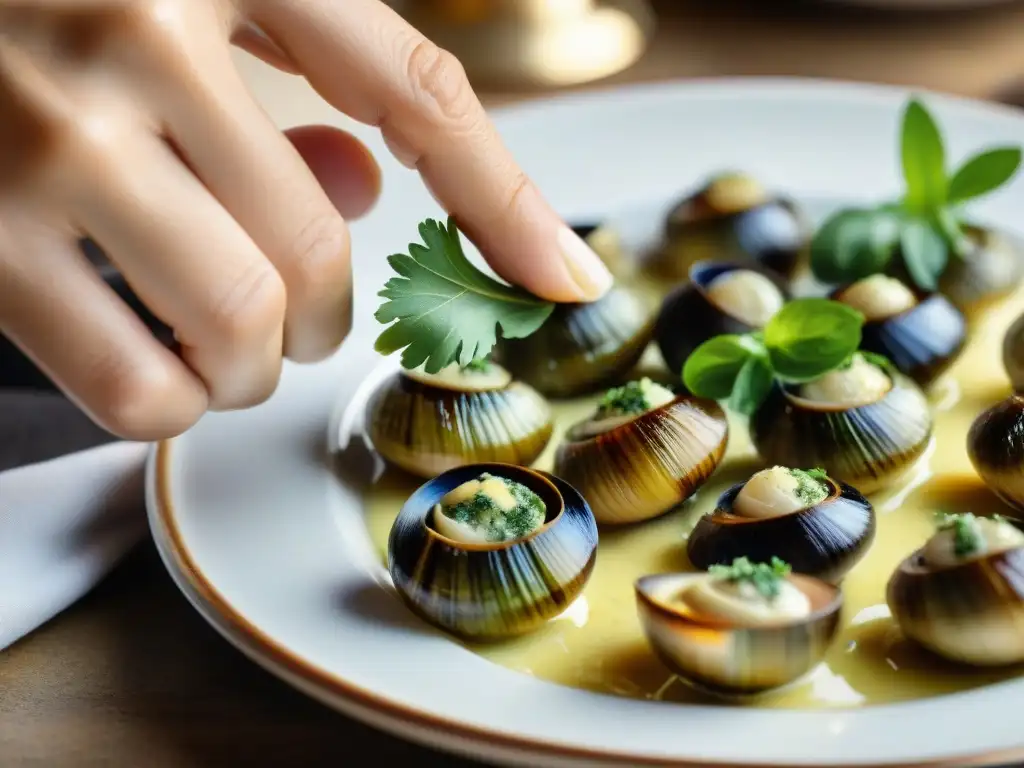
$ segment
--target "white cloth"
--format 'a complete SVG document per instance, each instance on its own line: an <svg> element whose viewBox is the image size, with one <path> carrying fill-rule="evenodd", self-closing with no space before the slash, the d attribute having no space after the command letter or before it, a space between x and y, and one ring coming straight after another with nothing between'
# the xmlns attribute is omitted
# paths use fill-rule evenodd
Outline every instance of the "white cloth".
<svg viewBox="0 0 1024 768"><path fill-rule="evenodd" d="M145 443L115 442L0 472L0 651L45 623L88 592L147 533L144 505L144 468L148 447ZM0 440L11 438L0 433Z"/></svg>

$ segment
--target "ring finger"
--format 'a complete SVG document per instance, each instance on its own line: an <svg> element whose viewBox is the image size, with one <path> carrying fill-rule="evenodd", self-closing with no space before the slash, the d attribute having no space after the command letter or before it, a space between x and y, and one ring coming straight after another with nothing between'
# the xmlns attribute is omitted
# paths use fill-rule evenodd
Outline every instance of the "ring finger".
<svg viewBox="0 0 1024 768"><path fill-rule="evenodd" d="M0 217L0 328L15 343L100 425L119 437L146 441L185 431L207 408L207 395L202 383L174 353L159 344L143 323L105 283L77 247L73 233L34 222L23 209Z"/></svg>

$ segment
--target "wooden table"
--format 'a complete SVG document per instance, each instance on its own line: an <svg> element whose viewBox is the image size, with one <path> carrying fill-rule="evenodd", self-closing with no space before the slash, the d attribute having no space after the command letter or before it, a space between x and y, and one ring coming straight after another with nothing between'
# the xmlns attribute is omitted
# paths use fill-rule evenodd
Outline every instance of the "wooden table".
<svg viewBox="0 0 1024 768"><path fill-rule="evenodd" d="M150 543L146 542L86 599L0 657L0 766L175 768L206 766L352 766L365 764L353 752L369 750L375 762L432 758L423 750L373 732L305 699L242 658L194 613L166 576ZM617 83L694 76L769 74L818 76L899 83L990 98L1013 92L1024 73L1024 4L1017 3L970 13L887 14L829 8L822 3L663 0L655 4L662 15L659 32L647 56L630 71L611 79ZM303 83L239 56L239 63L257 95L283 125L325 120L327 110ZM483 93L490 104L521 98L522 94ZM438 758L452 766L469 763Z"/></svg>

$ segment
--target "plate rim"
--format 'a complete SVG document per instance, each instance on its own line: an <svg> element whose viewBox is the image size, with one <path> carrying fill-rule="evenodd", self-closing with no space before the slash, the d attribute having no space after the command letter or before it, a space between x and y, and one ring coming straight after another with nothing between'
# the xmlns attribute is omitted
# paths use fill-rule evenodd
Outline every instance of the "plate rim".
<svg viewBox="0 0 1024 768"><path fill-rule="evenodd" d="M286 683L338 710L332 703L340 700L352 705L344 714L407 740L412 739L437 750L446 748L422 736L423 729L439 729L473 745L477 749L516 759L554 758L567 765L664 766L668 768L791 768L791 763L736 762L719 760L663 758L618 751L572 747L533 737L515 735L454 721L393 700L348 681L287 650L240 614L206 577L189 552L175 520L171 469L177 437L154 444L147 460L146 483L147 508L158 550L176 585L200 615L245 656ZM1015 749L910 762L858 763L828 763L829 768L962 768L1009 765L1024 759L1024 745ZM280 674L280 669L306 684L302 689ZM367 710L380 717L379 723L365 714ZM465 748L457 751L472 758L473 754ZM195 595L184 589L179 579L184 581ZM206 602L205 611L196 601ZM327 696L313 695L314 689Z"/></svg>
<svg viewBox="0 0 1024 768"><path fill-rule="evenodd" d="M179 438L154 443L148 459L146 488L148 516L161 556L177 585L201 615L246 655L278 677L283 677L267 663L278 665L305 682L312 689L322 688L338 699L372 711L381 721L375 722L358 712L345 713L384 731L443 750L448 748L431 740L409 736L409 729L440 729L444 734L473 743L475 751L510 758L543 756L571 764L660 765L688 768L707 766L717 768L788 768L792 763L741 762L642 755L610 749L592 749L552 742L533 736L521 736L455 721L389 698L348 681L287 650L233 608L192 558L176 521L172 485L174 448ZM817 78L736 77L652 83L641 86L609 86L499 107L490 113L524 115L540 109L569 108L579 104L598 103L611 95L643 99L662 93L729 91L740 89L766 98L773 89L796 90L804 96L830 96L846 102L860 98L890 99L915 93L966 106L994 117L1024 122L1024 113L1013 107L921 89ZM1024 758L1024 744L1017 748L915 761L860 763L830 763L830 768L849 766L880 768L946 768L950 766L1000 765ZM218 626L178 582L179 575L227 626ZM249 652L243 648L235 634L258 643L261 652Z"/></svg>

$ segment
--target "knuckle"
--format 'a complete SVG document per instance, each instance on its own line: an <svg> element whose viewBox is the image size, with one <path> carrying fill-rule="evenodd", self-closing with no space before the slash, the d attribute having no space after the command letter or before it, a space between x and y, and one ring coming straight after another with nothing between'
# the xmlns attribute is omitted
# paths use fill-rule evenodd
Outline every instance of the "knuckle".
<svg viewBox="0 0 1024 768"><path fill-rule="evenodd" d="M121 355L111 355L98 362L94 375L94 385L103 396L97 408L98 420L105 429L124 439L146 441L169 438L188 430L204 413L203 402L193 397L194 407L189 407L190 398L182 396L181 383L167 365L141 365Z"/></svg>
<svg viewBox="0 0 1024 768"><path fill-rule="evenodd" d="M412 49L408 58L408 80L412 85L416 102L424 107L433 120L446 123L461 122L474 115L476 100L462 64L455 56L426 39L422 39Z"/></svg>
<svg viewBox="0 0 1024 768"><path fill-rule="evenodd" d="M269 263L262 259L257 259L245 270L230 291L211 310L210 327L216 337L228 345L258 343L264 341L278 331L284 321L287 298L284 284L280 276Z"/></svg>
<svg viewBox="0 0 1024 768"><path fill-rule="evenodd" d="M522 196L531 186L531 181L527 175L521 170L516 170L509 185L505 198L505 210L509 215L513 216L518 213L519 205Z"/></svg>
<svg viewBox="0 0 1024 768"><path fill-rule="evenodd" d="M306 303L317 300L321 295L336 292L339 286L347 285L350 247L350 233L344 220L336 213L328 212L311 217L299 233L286 260L286 281L290 294L300 301Z"/></svg>

